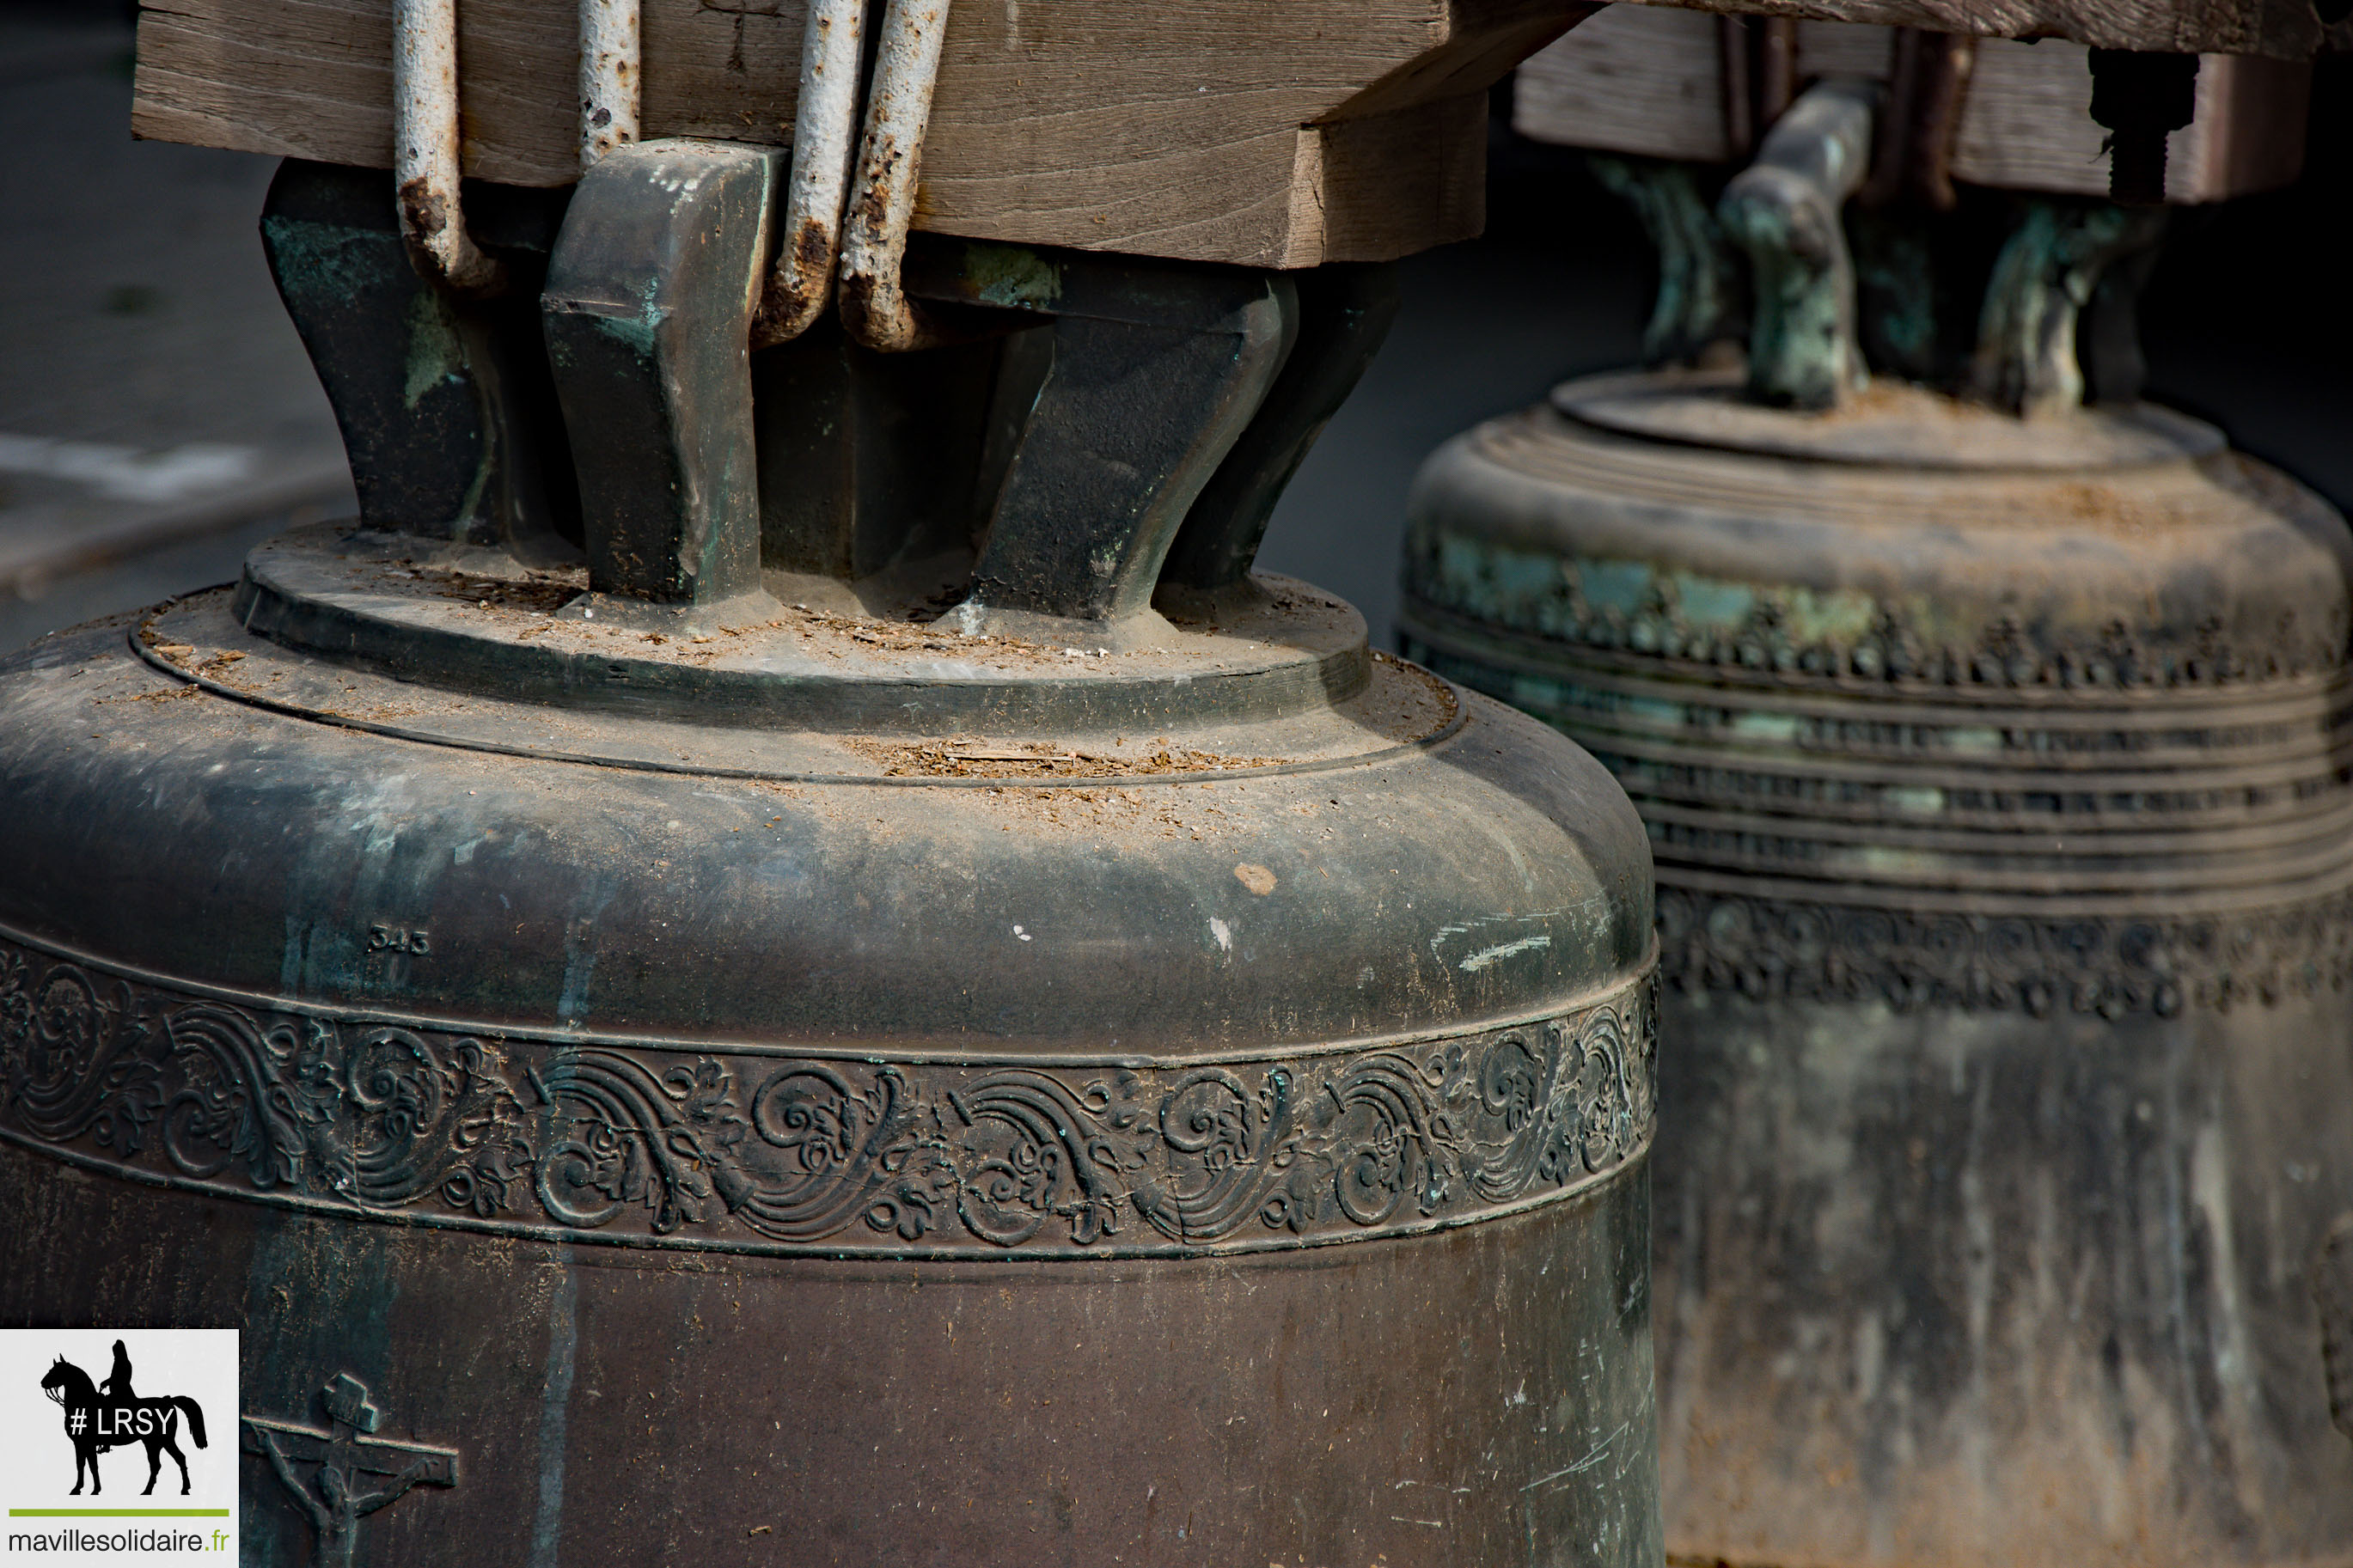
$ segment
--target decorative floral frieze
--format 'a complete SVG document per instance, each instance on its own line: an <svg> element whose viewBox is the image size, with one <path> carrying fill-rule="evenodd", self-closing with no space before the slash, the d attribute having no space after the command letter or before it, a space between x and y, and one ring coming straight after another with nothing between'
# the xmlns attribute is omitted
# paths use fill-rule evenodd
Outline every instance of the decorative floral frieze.
<svg viewBox="0 0 2353 1568"><path fill-rule="evenodd" d="M227 1195L475 1227L737 1250L981 1256L1187 1252L1344 1240L1460 1224L1575 1193L1640 1157L1653 1131L1655 1036L1651 983L1634 980L1595 1005L1525 1025L1453 1037L1249 1062L1157 1068L906 1064L655 1049L610 1042L543 1042L201 998L0 941L0 1137Z"/></svg>
<svg viewBox="0 0 2353 1568"><path fill-rule="evenodd" d="M2343 668L2349 628L2341 611L2315 626L2284 620L2252 646L2213 617L2181 626L2129 626L2120 618L2097 626L2053 627L1996 613L1961 637L1923 624L1914 606L1876 600L1856 590L1818 591L1784 584L1712 580L1634 562L1592 560L1513 549L1424 527L1409 537L1409 622L1426 610L1546 641L1705 668L1810 677L1843 685L2134 690L2243 685L2327 674ZM1409 635L1407 656L1429 662Z"/></svg>
<svg viewBox="0 0 2353 1568"><path fill-rule="evenodd" d="M1662 983L1683 991L1732 991L1753 998L1883 1003L1896 1009L2020 1010L2037 1016L2069 1011L2114 1018L2136 1014L2171 1016L2188 1008L2264 1005L2342 988L2353 974L2353 893L2243 913L2104 918L1975 915L1887 910L1698 891L1662 885L1658 897Z"/></svg>

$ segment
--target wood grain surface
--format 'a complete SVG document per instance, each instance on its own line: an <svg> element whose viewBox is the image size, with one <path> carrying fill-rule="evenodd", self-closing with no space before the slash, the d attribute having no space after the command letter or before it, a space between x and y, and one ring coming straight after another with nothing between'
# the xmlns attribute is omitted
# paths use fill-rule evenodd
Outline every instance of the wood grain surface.
<svg viewBox="0 0 2353 1568"><path fill-rule="evenodd" d="M1523 63L1514 81L1514 124L1521 133L1537 141L1657 157L1714 163L1728 157L1718 18L1699 11L1618 5Z"/></svg>
<svg viewBox="0 0 2353 1568"><path fill-rule="evenodd" d="M1722 78L1715 17L1693 11L1620 4L1556 42L1523 64L1515 83L1514 126L1535 141L1651 156L1712 162L1726 157L1721 112ZM1951 169L1954 179L1989 187L2097 196L2107 191L2106 132L2089 118L2091 82L2085 46L2062 39L2023 42L1989 38L1978 45L1956 136ZM2169 138L2167 196L2179 204L2211 202L2289 184L2300 173L2310 77L2308 65L2253 57L2209 55L2200 61L2194 122ZM1892 31L1850 24L1807 22L1799 28L1798 64L1801 79L1834 75L1888 76Z"/></svg>
<svg viewBox="0 0 2353 1568"><path fill-rule="evenodd" d="M2323 44L2323 28L2310 0L1629 0L1632 3L1687 5L1695 10L1894 26L1911 26L1947 33L2012 39L2057 38L2094 47L2152 51L2258 55L2288 60L2307 60Z"/></svg>
<svg viewBox="0 0 2353 1568"><path fill-rule="evenodd" d="M919 189L917 227L978 237L1276 267L1387 258L1476 233L1482 218L1484 89L1516 62L1599 7L1557 0L1200 0L1167 8L1083 0L963 0L954 7ZM142 136L378 167L390 163L389 0L178 0L142 14L133 132ZM804 17L801 0L643 0L644 134L788 142ZM575 178L574 7L567 0L466 0L460 8L460 83L466 173L507 183L554 185Z"/></svg>

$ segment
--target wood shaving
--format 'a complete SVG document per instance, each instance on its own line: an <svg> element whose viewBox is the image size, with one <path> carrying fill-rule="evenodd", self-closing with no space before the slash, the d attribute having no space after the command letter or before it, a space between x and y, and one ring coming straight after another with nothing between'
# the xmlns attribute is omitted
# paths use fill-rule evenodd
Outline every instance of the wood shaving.
<svg viewBox="0 0 2353 1568"><path fill-rule="evenodd" d="M995 778L1093 778L1164 775L1281 766L1289 759L1232 756L1164 745L1137 755L1095 753L1037 743L1023 746L981 742L947 741L899 743L852 737L842 742L846 748L881 766L886 776Z"/></svg>

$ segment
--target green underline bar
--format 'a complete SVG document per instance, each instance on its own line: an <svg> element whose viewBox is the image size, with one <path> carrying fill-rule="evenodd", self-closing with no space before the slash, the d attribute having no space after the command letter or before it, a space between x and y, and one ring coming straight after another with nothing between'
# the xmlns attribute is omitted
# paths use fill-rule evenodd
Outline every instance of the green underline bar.
<svg viewBox="0 0 2353 1568"><path fill-rule="evenodd" d="M189 1518L194 1517L227 1518L232 1510L226 1508L146 1508L126 1509L31 1508L12 1508L8 1510L10 1518L122 1518L153 1517Z"/></svg>

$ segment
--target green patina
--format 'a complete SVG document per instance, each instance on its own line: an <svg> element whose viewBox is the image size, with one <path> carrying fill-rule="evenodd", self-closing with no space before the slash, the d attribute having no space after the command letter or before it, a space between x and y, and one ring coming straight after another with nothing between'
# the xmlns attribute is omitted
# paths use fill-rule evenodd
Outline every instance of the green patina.
<svg viewBox="0 0 2353 1568"><path fill-rule="evenodd" d="M1754 585L1699 576L1680 571L1669 574L1675 604L1686 626L1698 630L1738 631L1750 624L1757 608L1758 594Z"/></svg>
<svg viewBox="0 0 2353 1568"><path fill-rule="evenodd" d="M644 314L633 316L598 314L589 318L600 336L626 345L649 365L655 359L658 337L668 313L649 306Z"/></svg>
<svg viewBox="0 0 2353 1568"><path fill-rule="evenodd" d="M1631 615L1649 607L1656 585L1652 565L1643 562L1579 561L1567 563L1561 569L1568 574L1588 605L1597 609Z"/></svg>
<svg viewBox="0 0 2353 1568"><path fill-rule="evenodd" d="M1060 301L1063 290L1060 268L1029 248L968 242L964 250L964 279L984 304L1008 309L1047 309Z"/></svg>
<svg viewBox="0 0 2353 1568"><path fill-rule="evenodd" d="M1765 712L1748 712L1736 715L1725 728L1728 735L1736 740L1793 745L1799 736L1800 721L1796 715Z"/></svg>
<svg viewBox="0 0 2353 1568"><path fill-rule="evenodd" d="M1513 672L1504 694L1514 706L1534 710L1564 711L1567 707L1562 684L1546 677Z"/></svg>
<svg viewBox="0 0 2353 1568"><path fill-rule="evenodd" d="M1889 785L1880 790L1880 802L1891 809L1907 814L1932 816L1941 815L1947 807L1947 793L1940 788L1926 786L1902 786Z"/></svg>
<svg viewBox="0 0 2353 1568"><path fill-rule="evenodd" d="M1620 705L1620 711L1627 717L1645 720L1661 725L1684 727L1694 724L1695 710L1690 705L1650 698L1630 698Z"/></svg>
<svg viewBox="0 0 2353 1568"><path fill-rule="evenodd" d="M392 286L409 288L415 283L406 258L387 248L383 231L267 216L261 225L277 270L288 289L330 297L359 295Z"/></svg>
<svg viewBox="0 0 2353 1568"><path fill-rule="evenodd" d="M1619 623L1630 646L1653 649L1697 637L1796 647L1849 647L1870 642L1887 617L1885 606L1860 589L1755 584L1633 560L1568 560L1450 534L1438 537L1430 554L1436 570L1420 580L1421 590L1459 613L1508 626L1583 640L1597 620Z"/></svg>
<svg viewBox="0 0 2353 1568"><path fill-rule="evenodd" d="M1706 167L1690 163L1629 156L1592 154L1587 160L1601 184L1631 205L1658 254L1659 279L1652 311L1643 333L1643 361L1651 364L1691 362L1715 342L1737 339L1741 331L1745 291L1739 263L1713 212L1715 176Z"/></svg>
<svg viewBox="0 0 2353 1568"><path fill-rule="evenodd" d="M2076 353L2077 321L2105 273L2121 259L2155 244L2164 229L2164 213L2133 210L2109 204L2037 199L2028 202L2025 214L1998 258L1980 313L1972 381L1976 395L2013 413L2028 416L2072 408L2082 402L2085 384Z"/></svg>
<svg viewBox="0 0 2353 1568"><path fill-rule="evenodd" d="M467 357L457 322L442 294L438 289L420 289L412 296L406 313L406 348L403 390L405 407L415 413L422 400L439 386L460 384L464 379Z"/></svg>
<svg viewBox="0 0 2353 1568"><path fill-rule="evenodd" d="M438 289L417 289L407 308L403 387L403 405L413 415L427 397L446 388L470 396L470 354L463 330L447 297ZM468 538L475 531L472 525L483 519L497 461L496 443L485 442L477 448L478 458L464 498L448 523L452 537Z"/></svg>
<svg viewBox="0 0 2353 1568"><path fill-rule="evenodd" d="M1858 298L1857 323L1867 362L1913 381L1927 383L1943 374L1946 348L1939 306L1940 256L1922 221L1915 215L1850 210L1844 216Z"/></svg>
<svg viewBox="0 0 2353 1568"><path fill-rule="evenodd" d="M1802 645L1855 642L1869 637L1883 619L1883 605L1870 594L1850 588L1816 590L1797 585L1775 590L1772 596L1780 625L1791 642Z"/></svg>
<svg viewBox="0 0 2353 1568"><path fill-rule="evenodd" d="M1520 552L1477 552L1478 564L1472 569L1486 579L1499 602L1527 604L1539 603L1557 595L1560 583L1560 565L1553 557Z"/></svg>
<svg viewBox="0 0 2353 1568"><path fill-rule="evenodd" d="M1947 863L1943 856L1935 852L1866 845L1857 847L1846 858L1855 868L1884 876L1915 879L1934 874L1946 868Z"/></svg>
<svg viewBox="0 0 2353 1568"><path fill-rule="evenodd" d="M1832 407L1863 381L1852 330L1853 274L1833 216L1824 233L1813 233L1808 220L1819 225L1820 216L1762 203L1726 199L1719 212L1725 229L1749 254L1756 311L1749 343L1748 393L1767 405L1820 410Z"/></svg>

